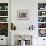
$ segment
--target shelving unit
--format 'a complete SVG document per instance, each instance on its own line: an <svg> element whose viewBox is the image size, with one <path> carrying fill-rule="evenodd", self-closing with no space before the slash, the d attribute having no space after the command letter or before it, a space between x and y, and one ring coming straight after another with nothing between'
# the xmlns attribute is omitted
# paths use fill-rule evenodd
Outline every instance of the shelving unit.
<svg viewBox="0 0 46 46"><path fill-rule="evenodd" d="M5 37L8 37L8 3L0 3L0 35L5 35Z"/></svg>
<svg viewBox="0 0 46 46"><path fill-rule="evenodd" d="M38 3L38 25L39 37L46 37L46 3ZM44 33L43 34L43 32L44 32Z"/></svg>

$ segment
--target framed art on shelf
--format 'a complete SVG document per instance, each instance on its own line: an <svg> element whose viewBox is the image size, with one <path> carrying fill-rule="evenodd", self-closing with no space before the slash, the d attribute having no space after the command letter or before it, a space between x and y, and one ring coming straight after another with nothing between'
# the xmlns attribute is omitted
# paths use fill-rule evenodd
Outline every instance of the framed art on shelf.
<svg viewBox="0 0 46 46"><path fill-rule="evenodd" d="M17 19L20 20L28 20L29 18L29 10L17 10Z"/></svg>

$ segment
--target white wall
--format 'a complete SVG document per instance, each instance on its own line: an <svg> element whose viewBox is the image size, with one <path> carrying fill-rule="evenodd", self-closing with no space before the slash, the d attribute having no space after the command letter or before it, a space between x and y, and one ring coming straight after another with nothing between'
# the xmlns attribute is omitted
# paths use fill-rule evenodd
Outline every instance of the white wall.
<svg viewBox="0 0 46 46"><path fill-rule="evenodd" d="M12 15L11 20L12 20L11 23L12 21L15 25L17 30L25 30L29 29L29 26L34 25L37 29L37 21L38 23L37 19L38 11L37 12L38 6L38 2L45 2L46 0L45 1L43 0L11 0L11 17ZM29 10L29 20L17 20L17 10Z"/></svg>
<svg viewBox="0 0 46 46"><path fill-rule="evenodd" d="M11 17L12 15L11 19L12 21L10 22L12 22L16 25L16 29L19 30L26 30L30 27L29 26L33 25L32 24L36 26L37 24L36 25L37 21L37 2L29 0L12 0L11 3ZM29 10L29 20L17 20L17 10Z"/></svg>
<svg viewBox="0 0 46 46"><path fill-rule="evenodd" d="M38 17L37 19L38 15L38 3L46 3L46 0L11 0L11 22L15 24L17 30L15 31L19 30L27 30L29 26L33 24L35 26L35 30L36 34L33 36L38 36L38 29L37 31L38 23ZM17 10L29 10L29 20L17 20ZM38 44L38 43L42 43L43 45L43 40L40 40L43 38L37 38L38 37L35 38L33 38L33 46L41 46L39 45ZM36 41L36 38L38 39ZM18 31L18 32L19 32L20 31ZM34 33L33 32L33 34L34 34Z"/></svg>

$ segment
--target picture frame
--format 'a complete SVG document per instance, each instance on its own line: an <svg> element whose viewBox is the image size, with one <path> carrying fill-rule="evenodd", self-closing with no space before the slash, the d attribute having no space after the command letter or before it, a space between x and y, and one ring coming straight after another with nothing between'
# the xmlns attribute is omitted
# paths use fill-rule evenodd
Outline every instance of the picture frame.
<svg viewBox="0 0 46 46"><path fill-rule="evenodd" d="M29 18L29 10L17 10L17 20L28 20Z"/></svg>

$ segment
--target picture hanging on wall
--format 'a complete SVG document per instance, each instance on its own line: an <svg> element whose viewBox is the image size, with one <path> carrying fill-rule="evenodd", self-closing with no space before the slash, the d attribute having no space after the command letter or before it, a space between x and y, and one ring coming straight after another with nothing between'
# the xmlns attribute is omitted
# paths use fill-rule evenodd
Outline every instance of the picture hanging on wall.
<svg viewBox="0 0 46 46"><path fill-rule="evenodd" d="M20 20L28 20L29 18L29 10L17 10L17 19Z"/></svg>

